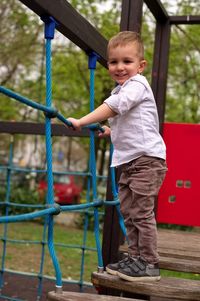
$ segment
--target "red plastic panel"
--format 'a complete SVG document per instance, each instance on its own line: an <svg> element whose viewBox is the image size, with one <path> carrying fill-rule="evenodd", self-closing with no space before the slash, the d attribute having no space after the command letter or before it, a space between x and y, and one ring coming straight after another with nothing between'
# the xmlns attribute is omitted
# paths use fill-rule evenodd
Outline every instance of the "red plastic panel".
<svg viewBox="0 0 200 301"><path fill-rule="evenodd" d="M182 225L200 226L200 125L196 124L188 124L166 123L164 125L163 135L167 148L167 159L168 171L164 182L159 194L158 201L157 219L158 223L166 223Z"/></svg>

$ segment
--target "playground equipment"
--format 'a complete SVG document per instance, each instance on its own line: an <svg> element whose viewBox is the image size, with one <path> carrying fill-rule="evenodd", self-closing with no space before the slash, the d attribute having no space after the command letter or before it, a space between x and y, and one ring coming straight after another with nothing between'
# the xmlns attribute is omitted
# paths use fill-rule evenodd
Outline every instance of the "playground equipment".
<svg viewBox="0 0 200 301"><path fill-rule="evenodd" d="M50 17L50 24L54 20L59 24L58 29L80 47L88 54L94 53L99 55L94 58L104 65L106 65L106 40L88 23L76 12L72 8L67 1L49 2L47 0L35 1L23 0L22 2L28 6L40 16L48 14ZM157 21L155 51L153 71L153 80L152 85L157 103L161 126L164 118L164 113L167 71L167 60L169 48L170 26L177 23L192 24L200 24L200 17L191 16L173 17L169 17L160 2L157 0L152 3L152 1L146 0L146 3L154 15ZM46 116L47 148L47 155L49 163L47 168L48 172L48 200L49 208L44 209L38 213L32 213L28 216L18 217L3 217L0 222L13 222L19 219L34 218L44 214L49 216L49 248L53 261L56 272L56 281L57 293L61 293L62 281L58 262L53 247L52 233L53 227L53 215L63 210L68 210L68 208L53 205L51 154L51 148L48 143L51 139L51 134L50 119L56 117L63 122L69 125L64 117L57 112L50 104L51 96L51 88L47 92L47 106L41 106L16 94L9 90L2 88L1 92L17 99L22 102L45 112ZM127 283L123 283L116 279L103 273L93 273L93 283L98 286L107 287L139 294L161 296L165 294L169 297L175 296L182 300L200 300L199 282L177 280L175 287L174 285L175 281L166 279L156 285L153 290L151 284L139 283L134 287ZM107 234L104 229L103 252L103 258L100 251L98 254L98 260L99 272L103 271L103 260L104 258L104 265L118 258L119 238L119 228L116 224L116 214L112 206L106 210L106 217L105 221ZM122 9L121 30L140 30L140 24L142 13L142 0L135 1L122 1ZM86 205L78 205L77 209L85 209L94 207L94 214L98 232L98 206L103 204L96 198L95 177L95 159L92 154L94 169L91 170L94 201ZM98 234L96 233L97 250L101 250ZM49 57L50 51L50 40L47 43L47 58ZM112 204L103 202L104 205L117 205L119 201L115 200ZM100 129L98 125L95 125L89 130ZM94 138L94 131L91 131L91 142ZM76 31L77 23L79 26L79 32ZM72 205L71 210L76 210ZM55 295L53 300L56 300L57 296ZM47 78L49 79L47 71ZM116 197L114 191L114 198Z"/></svg>
<svg viewBox="0 0 200 301"><path fill-rule="evenodd" d="M56 278L56 288L57 292L62 292L62 278L59 263L56 254L53 241L53 215L61 212L86 209L94 207L94 214L95 232L96 244L98 252L98 269L103 272L103 264L99 232L99 226L98 207L104 204L109 205L116 205L121 222L122 228L125 235L125 230L119 209L119 203L116 192L114 175L112 172L112 184L115 201L111 202L107 201L99 200L97 195L96 178L96 168L94 137L95 138L94 130L103 131L103 129L97 124L93 124L87 127L90 131L90 154L88 188L87 203L83 204L67 206L60 206L54 202L53 178L52 161L51 123L51 119L56 117L66 125L71 126L71 123L60 114L51 104L51 41L54 37L54 34L56 23L52 17L45 17L43 20L45 24L46 54L46 106L39 104L32 100L26 98L4 87L0 87L0 92L26 105L44 112L46 121L45 127L46 137L47 182L47 192L46 205L43 210L24 214L11 216L8 214L9 206L11 206L9 199L10 181L11 173L13 169L11 161L8 170L7 184L8 192L6 200L6 215L0 218L0 223L6 223L4 234L4 249L2 258L1 285L3 288L3 282L4 264L6 253L6 247L7 241L6 237L7 227L7 223L31 220L39 217L48 216L48 221L45 222L45 233L48 227L48 244L49 250L55 270ZM89 56L90 82L90 110L94 110L94 71L96 67L97 55L92 52ZM38 298L40 298L42 286L42 277L40 276L40 281L38 291ZM92 203L89 195L92 187ZM43 261L42 257L40 274L42 273ZM86 233L88 221L86 219L85 231ZM81 287L83 284L81 279L80 283ZM11 154L10 158L12 158L12 149Z"/></svg>

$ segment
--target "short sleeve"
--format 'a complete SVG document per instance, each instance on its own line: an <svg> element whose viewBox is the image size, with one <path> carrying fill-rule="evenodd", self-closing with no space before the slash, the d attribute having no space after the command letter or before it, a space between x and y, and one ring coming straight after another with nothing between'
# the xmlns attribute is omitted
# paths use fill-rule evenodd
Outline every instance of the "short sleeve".
<svg viewBox="0 0 200 301"><path fill-rule="evenodd" d="M146 87L140 82L135 80L131 80L128 84L121 88L118 94L114 94L112 95L104 101L110 108L118 114L123 115L135 106L137 106L143 99L145 93Z"/></svg>

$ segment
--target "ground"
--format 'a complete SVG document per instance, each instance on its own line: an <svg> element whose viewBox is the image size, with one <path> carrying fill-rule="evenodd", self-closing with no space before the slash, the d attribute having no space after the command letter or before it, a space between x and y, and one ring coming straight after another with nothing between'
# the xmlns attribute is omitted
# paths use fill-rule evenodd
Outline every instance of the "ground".
<svg viewBox="0 0 200 301"><path fill-rule="evenodd" d="M3 296L7 296L11 298L11 297L17 299L29 301L37 301L37 287L38 283L37 278L28 276L18 275L13 274L9 273L5 273L4 276L4 286L1 293ZM43 292L40 301L45 301L48 292L56 290L55 289L55 281L48 280L44 279L43 286ZM79 286L74 284L64 284L63 286L63 290L66 291L75 291L79 292ZM86 287L83 292L91 293L95 293L96 295L96 291L94 288L90 287ZM1 298L1 296L0 295L0 300L11 300L9 299Z"/></svg>

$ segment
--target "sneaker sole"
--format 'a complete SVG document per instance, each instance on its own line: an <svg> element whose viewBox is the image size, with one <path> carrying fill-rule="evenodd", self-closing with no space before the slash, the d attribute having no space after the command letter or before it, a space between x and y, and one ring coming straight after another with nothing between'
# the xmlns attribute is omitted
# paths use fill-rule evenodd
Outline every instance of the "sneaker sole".
<svg viewBox="0 0 200 301"><path fill-rule="evenodd" d="M113 270L108 268L107 266L106 268L106 272L112 275L116 275L114 276L118 275L118 271Z"/></svg>
<svg viewBox="0 0 200 301"><path fill-rule="evenodd" d="M133 282L140 281L159 281L161 278L161 276L143 276L133 277L117 272L117 275L122 279Z"/></svg>

